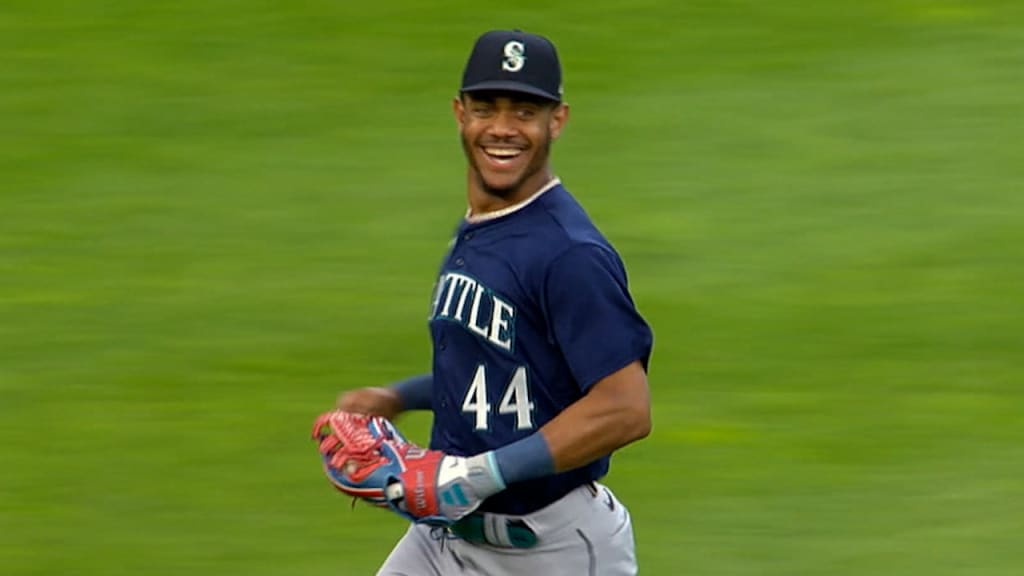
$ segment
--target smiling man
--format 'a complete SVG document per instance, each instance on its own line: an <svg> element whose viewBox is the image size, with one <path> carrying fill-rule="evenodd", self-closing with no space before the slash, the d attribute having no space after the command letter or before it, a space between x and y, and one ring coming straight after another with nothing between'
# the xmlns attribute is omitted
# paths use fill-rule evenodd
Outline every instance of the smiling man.
<svg viewBox="0 0 1024 576"><path fill-rule="evenodd" d="M634 305L620 256L553 173L549 163L551 147L569 120L569 106L562 100L561 69L554 44L542 36L516 31L491 31L480 37L473 46L453 108L467 162L467 212L459 225L436 282L429 324L434 354L432 371L385 387L369 387L342 393L337 404L342 410L394 417L404 410L429 409L434 415L430 449L416 455L432 463L428 472L402 479L403 515L416 520L377 574L385 576L516 575L632 575L638 572L630 513L600 481L608 472L612 452L647 435L651 427L647 371L653 333Z"/></svg>

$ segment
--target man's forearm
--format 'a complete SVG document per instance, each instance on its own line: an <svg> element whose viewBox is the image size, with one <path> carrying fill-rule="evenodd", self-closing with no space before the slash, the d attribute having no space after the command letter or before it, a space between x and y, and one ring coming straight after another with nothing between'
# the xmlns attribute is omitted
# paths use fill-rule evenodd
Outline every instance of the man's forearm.
<svg viewBox="0 0 1024 576"><path fill-rule="evenodd" d="M428 410L432 408L433 386L433 377L432 373L425 373L394 383L389 387L399 395L403 411L414 410Z"/></svg>

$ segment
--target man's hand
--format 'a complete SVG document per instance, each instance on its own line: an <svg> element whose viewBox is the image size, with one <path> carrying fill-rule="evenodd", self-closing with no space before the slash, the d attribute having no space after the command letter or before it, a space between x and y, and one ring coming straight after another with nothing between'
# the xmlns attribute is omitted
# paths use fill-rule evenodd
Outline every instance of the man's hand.
<svg viewBox="0 0 1024 576"><path fill-rule="evenodd" d="M385 492L389 503L396 512L415 522L431 524L449 525L473 512L486 498L504 489L505 485L491 452L467 458L449 455L435 450L427 450L410 445L404 451L404 470L399 474L388 478L388 485Z"/></svg>
<svg viewBox="0 0 1024 576"><path fill-rule="evenodd" d="M401 400L397 392L391 388L375 387L366 387L341 393L337 400L337 409L347 412L380 416L390 420L395 418L403 409Z"/></svg>
<svg viewBox="0 0 1024 576"><path fill-rule="evenodd" d="M322 415L315 421L312 432L312 438L318 445L324 471L331 483L340 491L375 505L389 507L384 492L388 478L400 473L404 468L401 456L410 445L389 421L379 416L369 416L336 410Z"/></svg>
<svg viewBox="0 0 1024 576"><path fill-rule="evenodd" d="M488 497L504 489L505 485L492 451L471 457L460 457L422 448L408 442L388 420L382 417L335 410L320 416L313 425L312 438L317 442L326 476L338 490L375 505L390 508L400 515L415 522L443 525L449 525L471 513Z"/></svg>

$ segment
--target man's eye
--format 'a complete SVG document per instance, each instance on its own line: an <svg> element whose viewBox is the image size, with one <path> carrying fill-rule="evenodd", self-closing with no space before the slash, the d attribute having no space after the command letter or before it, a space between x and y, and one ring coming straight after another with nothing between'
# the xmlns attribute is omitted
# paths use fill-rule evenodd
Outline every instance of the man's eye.
<svg viewBox="0 0 1024 576"><path fill-rule="evenodd" d="M522 119L529 119L535 116L536 111L531 108L522 108L517 111L518 116Z"/></svg>

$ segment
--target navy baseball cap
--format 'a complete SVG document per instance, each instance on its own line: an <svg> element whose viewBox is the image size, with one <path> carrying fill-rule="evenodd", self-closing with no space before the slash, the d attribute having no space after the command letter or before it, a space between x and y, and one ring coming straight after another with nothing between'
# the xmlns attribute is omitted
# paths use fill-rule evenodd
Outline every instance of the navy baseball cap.
<svg viewBox="0 0 1024 576"><path fill-rule="evenodd" d="M562 101L562 77L561 68L554 44L545 37L516 30L496 30L487 32L477 39L464 70L460 93L487 90L505 90L529 94L555 101Z"/></svg>

